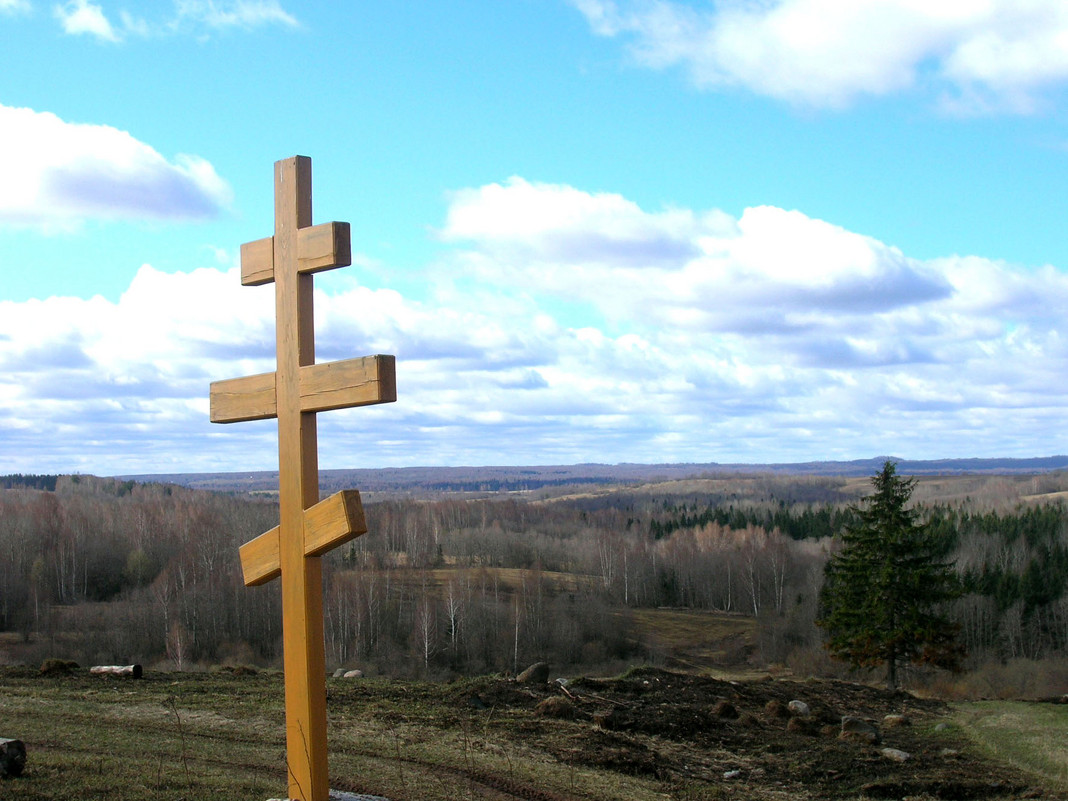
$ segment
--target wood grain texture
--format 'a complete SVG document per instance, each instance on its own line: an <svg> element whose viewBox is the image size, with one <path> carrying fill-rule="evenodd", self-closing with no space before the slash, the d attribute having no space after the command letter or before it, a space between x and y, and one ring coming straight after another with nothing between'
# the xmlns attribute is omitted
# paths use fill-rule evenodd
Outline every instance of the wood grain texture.
<svg viewBox="0 0 1068 801"><path fill-rule="evenodd" d="M318 502L318 478L315 415L302 413L300 398L300 367L314 364L314 328L312 298L312 275L297 272L298 230L311 225L311 160L300 156L275 163L275 221L274 250L276 301L277 377L277 411L279 423L280 523L279 549L282 585L287 752L290 797L302 801L327 801L329 792L326 737L325 656L323 626L321 561L304 555L304 510Z"/></svg>
<svg viewBox="0 0 1068 801"><path fill-rule="evenodd" d="M359 491L343 490L325 499L309 509L305 516L305 537L304 548L306 556L318 556L367 532L367 528Z"/></svg>
<svg viewBox="0 0 1068 801"><path fill-rule="evenodd" d="M301 409L306 412L314 412L391 402L396 401L395 357L386 355L372 356L326 363L301 368L300 382L301 390Z"/></svg>
<svg viewBox="0 0 1068 801"><path fill-rule="evenodd" d="M241 273L241 284L247 286L254 286L266 284L274 281L274 247L273 236L241 245L240 253Z"/></svg>
<svg viewBox="0 0 1068 801"><path fill-rule="evenodd" d="M313 273L351 265L350 225L346 222L331 222L300 229L297 237L298 269L300 273Z"/></svg>
<svg viewBox="0 0 1068 801"><path fill-rule="evenodd" d="M311 557L318 556L367 532L367 528L359 492L355 490L345 490L334 494L307 510L305 516L304 554ZM279 538L281 528L275 527L240 547L240 556L245 586L257 586L268 582L281 575Z"/></svg>
<svg viewBox="0 0 1068 801"><path fill-rule="evenodd" d="M213 382L209 389L210 405L210 420L214 423L230 423L273 418L277 416L276 391L276 374L273 372Z"/></svg>
<svg viewBox="0 0 1068 801"><path fill-rule="evenodd" d="M239 552L243 575L243 579L246 586L258 586L281 576L279 549L280 527L275 527L241 546Z"/></svg>

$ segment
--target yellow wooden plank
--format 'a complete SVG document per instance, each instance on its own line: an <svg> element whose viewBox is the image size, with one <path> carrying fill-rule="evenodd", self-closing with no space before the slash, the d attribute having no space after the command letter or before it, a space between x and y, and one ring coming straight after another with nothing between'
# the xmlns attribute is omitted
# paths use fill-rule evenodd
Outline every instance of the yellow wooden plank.
<svg viewBox="0 0 1068 801"><path fill-rule="evenodd" d="M346 222L329 222L300 229L297 236L297 249L298 271L302 273L312 273L351 265L350 225Z"/></svg>
<svg viewBox="0 0 1068 801"><path fill-rule="evenodd" d="M312 174L310 158L300 156L275 163L275 219L274 252L276 295L277 385L280 477L279 482L281 594L283 623L287 756L290 798L306 801L326 801L330 793L327 758L325 668L321 559L305 557L303 539L304 511L319 502L315 415L301 413L300 367L314 364L314 330L312 310L313 275L298 273L298 230L312 226Z"/></svg>
<svg viewBox="0 0 1068 801"><path fill-rule="evenodd" d="M304 555L309 557L320 556L332 549L367 532L360 494L357 490L343 490L314 505L305 511L304 522ZM280 527L276 527L240 547L240 556L245 584L250 587L268 582L281 575L280 562Z"/></svg>
<svg viewBox="0 0 1068 801"><path fill-rule="evenodd" d="M334 494L305 511L305 534L304 551L306 556L319 556L338 546L367 532L366 524L359 492L355 490L345 490Z"/></svg>
<svg viewBox="0 0 1068 801"><path fill-rule="evenodd" d="M315 412L397 401L395 357L390 355L377 355L302 367L300 373L301 409L305 412Z"/></svg>
<svg viewBox="0 0 1068 801"><path fill-rule="evenodd" d="M274 246L273 237L269 237L241 245L240 253L241 263L241 284L247 286L254 286L269 283L274 280Z"/></svg>
<svg viewBox="0 0 1068 801"><path fill-rule="evenodd" d="M274 418L277 414L276 401L276 374L273 372L214 382L210 385L210 421L216 423L226 423Z"/></svg>
<svg viewBox="0 0 1068 801"><path fill-rule="evenodd" d="M240 547L239 551L245 586L255 586L269 582L281 574L279 555L279 527L275 527L245 544Z"/></svg>

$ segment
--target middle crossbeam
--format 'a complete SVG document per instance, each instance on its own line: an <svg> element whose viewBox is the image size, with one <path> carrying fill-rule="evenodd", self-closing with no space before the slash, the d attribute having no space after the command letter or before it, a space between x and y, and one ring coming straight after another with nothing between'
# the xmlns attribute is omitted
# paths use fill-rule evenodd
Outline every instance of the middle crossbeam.
<svg viewBox="0 0 1068 801"><path fill-rule="evenodd" d="M391 355L371 356L299 367L300 411L307 413L397 401L395 357ZM277 414L276 373L272 372L213 382L210 388L210 418L212 423L226 423L276 418Z"/></svg>

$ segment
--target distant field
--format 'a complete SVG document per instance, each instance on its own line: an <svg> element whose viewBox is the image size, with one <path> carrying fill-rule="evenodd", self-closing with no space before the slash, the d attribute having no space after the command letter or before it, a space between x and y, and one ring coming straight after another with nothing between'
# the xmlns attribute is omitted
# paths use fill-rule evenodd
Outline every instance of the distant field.
<svg viewBox="0 0 1068 801"><path fill-rule="evenodd" d="M641 637L653 653L662 652L668 666L705 672L728 666L736 666L744 661L748 649L752 647L757 624L756 619L714 612L674 609L635 609L631 613Z"/></svg>
<svg viewBox="0 0 1068 801"><path fill-rule="evenodd" d="M758 622L752 617L700 610L638 608L624 611L614 610L612 614L628 614L636 629L636 636L668 666L689 670L707 671L725 667L734 667L745 661L748 651L753 645ZM513 595L524 580L531 581L532 571L508 568L453 568L445 567L419 572L394 573L392 581L417 586L441 597L450 581L460 584L469 582L479 588L485 583L505 597ZM537 574L554 592L579 594L598 582L598 577L551 571L542 571Z"/></svg>

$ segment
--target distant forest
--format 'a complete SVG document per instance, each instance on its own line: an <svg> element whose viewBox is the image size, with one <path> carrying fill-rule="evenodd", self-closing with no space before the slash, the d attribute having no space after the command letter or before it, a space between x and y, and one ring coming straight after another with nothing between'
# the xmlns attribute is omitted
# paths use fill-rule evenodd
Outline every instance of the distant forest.
<svg viewBox="0 0 1068 801"><path fill-rule="evenodd" d="M729 659L808 671L826 668L814 622L824 564L868 485L864 478L729 474L663 482L602 485L579 479L526 493L486 489L478 499L430 487L424 495L364 498L370 532L324 559L327 648L331 666L357 666L374 674L443 676L518 669L543 658L564 669L598 670L644 661L670 661L671 654L643 611L693 610L751 619L755 636ZM247 590L241 581L238 546L277 524L278 506L269 498L78 475L72 476L0 476L0 662L57 656L87 663L139 662L177 669L220 663L279 664L281 643L278 582ZM1036 660L1068 657L1068 473L1037 475L921 478L915 497L924 518L952 548L963 592L952 608L972 667L1014 659Z"/></svg>

